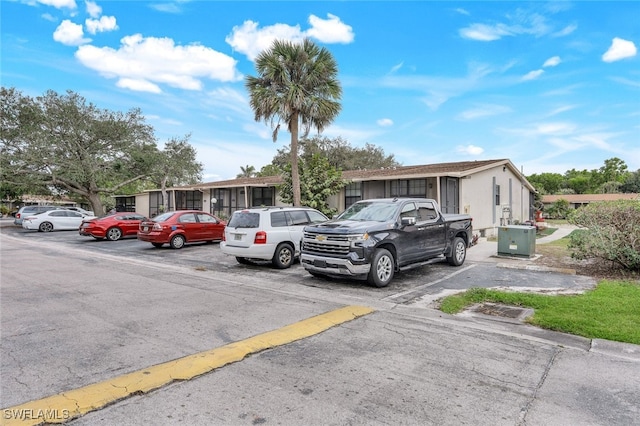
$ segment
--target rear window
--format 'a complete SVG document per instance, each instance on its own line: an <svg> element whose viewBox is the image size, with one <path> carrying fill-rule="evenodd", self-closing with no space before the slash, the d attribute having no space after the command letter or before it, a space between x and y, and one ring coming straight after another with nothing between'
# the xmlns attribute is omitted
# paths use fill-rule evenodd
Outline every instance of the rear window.
<svg viewBox="0 0 640 426"><path fill-rule="evenodd" d="M168 212L164 213L154 217L152 220L152 221L157 222L162 222L166 221L173 216L176 212Z"/></svg>
<svg viewBox="0 0 640 426"><path fill-rule="evenodd" d="M260 213L237 211L232 216L227 226L233 228L258 228L260 221Z"/></svg>

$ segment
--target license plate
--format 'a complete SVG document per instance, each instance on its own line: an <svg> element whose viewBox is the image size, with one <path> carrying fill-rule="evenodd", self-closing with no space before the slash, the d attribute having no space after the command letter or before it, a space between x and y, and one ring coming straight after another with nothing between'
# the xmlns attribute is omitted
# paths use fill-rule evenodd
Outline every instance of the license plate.
<svg viewBox="0 0 640 426"><path fill-rule="evenodd" d="M235 234L234 236L234 240L240 240L242 239L242 235L240 234Z"/></svg>
<svg viewBox="0 0 640 426"><path fill-rule="evenodd" d="M149 229L146 225L144 228L143 226L143 232L148 232L148 228Z"/></svg>
<svg viewBox="0 0 640 426"><path fill-rule="evenodd" d="M313 264L315 267L326 268L327 265L325 260L321 260L315 259L317 260L314 260Z"/></svg>

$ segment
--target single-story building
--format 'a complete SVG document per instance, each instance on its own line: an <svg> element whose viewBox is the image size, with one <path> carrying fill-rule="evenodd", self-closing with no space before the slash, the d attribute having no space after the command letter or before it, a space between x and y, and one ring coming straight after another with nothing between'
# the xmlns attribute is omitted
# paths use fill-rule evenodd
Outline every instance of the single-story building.
<svg viewBox="0 0 640 426"><path fill-rule="evenodd" d="M640 201L640 194L634 193L609 193L605 194L577 194L555 195L544 195L541 200L546 210L547 209L556 202L561 199L567 200L570 209L576 209L587 205L594 202L624 200L636 200Z"/></svg>
<svg viewBox="0 0 640 426"><path fill-rule="evenodd" d="M343 171L342 177L349 182L338 194L330 197L328 204L339 211L362 199L405 196L431 198L439 202L444 213L465 213L473 216L473 227L482 235L496 235L498 226L521 223L534 218L534 188L508 158L495 160L470 161L384 168L373 170L357 170ZM280 176L243 178L205 183L189 186L168 188L169 209L200 209L224 218L230 217L233 212L248 207L285 205L279 200L277 186L283 182ZM161 190L153 190L132 196L116 197L116 203L146 216L153 217L161 211L163 200Z"/></svg>

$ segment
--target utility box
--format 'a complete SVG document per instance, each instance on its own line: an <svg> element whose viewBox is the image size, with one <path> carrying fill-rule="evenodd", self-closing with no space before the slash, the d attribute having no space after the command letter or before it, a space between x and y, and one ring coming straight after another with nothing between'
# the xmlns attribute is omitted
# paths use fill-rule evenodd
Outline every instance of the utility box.
<svg viewBox="0 0 640 426"><path fill-rule="evenodd" d="M533 257L535 254L536 230L535 226L514 225L510 226L503 226L498 228L498 255L505 255L523 257Z"/></svg>

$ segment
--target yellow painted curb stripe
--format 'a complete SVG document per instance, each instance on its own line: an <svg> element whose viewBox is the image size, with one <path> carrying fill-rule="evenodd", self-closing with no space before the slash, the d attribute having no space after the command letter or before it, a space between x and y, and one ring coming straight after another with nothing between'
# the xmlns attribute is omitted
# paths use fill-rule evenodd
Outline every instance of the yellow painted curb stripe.
<svg viewBox="0 0 640 426"><path fill-rule="evenodd" d="M178 380L188 380L234 362L240 361L250 354L293 342L322 332L337 325L344 323L373 312L371 308L359 306L346 306L278 329L220 347L181 358L63 393L1 410L0 425L37 425L45 423L62 423L99 409L135 394L147 393Z"/></svg>

